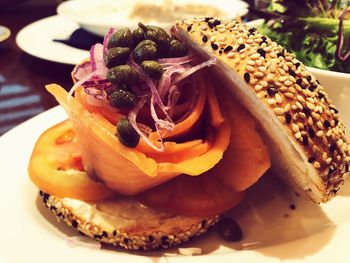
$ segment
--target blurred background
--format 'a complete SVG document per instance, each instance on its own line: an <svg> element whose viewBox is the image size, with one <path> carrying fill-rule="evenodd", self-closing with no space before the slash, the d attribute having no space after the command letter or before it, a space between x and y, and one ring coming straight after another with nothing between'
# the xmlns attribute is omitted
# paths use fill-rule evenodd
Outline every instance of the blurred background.
<svg viewBox="0 0 350 263"><path fill-rule="evenodd" d="M250 22L251 26L258 27L266 34L297 54L313 71L325 86L333 85L337 86L334 99L340 104L347 104L350 81L350 60L346 57L349 47L345 41L340 53L345 59L341 60L336 55L339 30L343 35L343 39L347 39L350 31L349 8L349 0L330 1L302 0L289 1L285 0L215 0L156 0L152 1L74 0L70 1L54 0L0 0L0 135L26 120L56 105L56 101L45 91L44 86L49 83L58 83L68 90L72 85L70 74L75 64L88 56L88 51L91 45L102 40L104 34L110 26L120 27L122 26L133 27L141 20L151 24L156 24L168 28L175 19L198 16L240 17L243 22ZM332 22L326 27L315 24L309 18L315 16L327 19ZM339 18L343 19L343 30L339 28Z"/></svg>

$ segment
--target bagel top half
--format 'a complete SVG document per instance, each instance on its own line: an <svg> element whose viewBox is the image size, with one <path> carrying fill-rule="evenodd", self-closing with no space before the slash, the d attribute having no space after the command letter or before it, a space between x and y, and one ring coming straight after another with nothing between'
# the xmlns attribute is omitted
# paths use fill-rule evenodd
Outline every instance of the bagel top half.
<svg viewBox="0 0 350 263"><path fill-rule="evenodd" d="M327 201L333 197L343 183L349 171L350 155L350 146L345 134L345 127L339 116L338 109L332 103L324 89L316 79L294 55L289 53L281 46L261 34L254 28L250 28L233 20L222 20L209 18L179 21L172 29L172 33L190 46L193 50L204 58L217 56L217 62L214 68L215 74L225 85L224 92L232 94L255 116L262 130L269 147L274 170L299 194L305 196L318 203Z"/></svg>

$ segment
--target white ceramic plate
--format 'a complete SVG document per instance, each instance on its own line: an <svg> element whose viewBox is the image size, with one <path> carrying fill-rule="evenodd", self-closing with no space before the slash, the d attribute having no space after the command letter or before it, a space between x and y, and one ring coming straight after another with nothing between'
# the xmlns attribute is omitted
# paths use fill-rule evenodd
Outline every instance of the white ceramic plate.
<svg viewBox="0 0 350 263"><path fill-rule="evenodd" d="M10 37L11 33L11 32L8 27L2 26L0 24L0 42L2 42L6 40L6 39Z"/></svg>
<svg viewBox="0 0 350 263"><path fill-rule="evenodd" d="M133 253L107 247L99 250L83 247L69 247L67 237L77 235L75 231L62 224L57 223L50 211L43 207L37 189L30 181L27 174L28 161L35 142L38 137L45 129L67 117L61 108L56 107L39 115L8 132L0 138L0 153L1 159L0 172L2 180L0 207L1 214L0 262L4 263L13 262L22 263L34 260L41 262L59 263L66 262L206 262L257 262L262 263L269 262L349 262L348 247L350 232L350 181L345 185L335 198L328 203L320 206L300 199L271 175L265 175L262 180L251 189L242 203L234 209L231 215L240 225L244 234L243 242L233 243L224 242L218 238L215 231L211 231L207 234L182 247L201 247L203 254L192 257L179 255L177 249L155 252ZM296 206L295 210L290 209L291 204Z"/></svg>
<svg viewBox="0 0 350 263"><path fill-rule="evenodd" d="M229 17L244 16L248 11L248 4L240 0L229 0L231 1L218 0L214 1L210 0L157 0L149 1L131 0L125 1L103 0L98 1L92 0L74 0L61 3L57 9L57 13L61 15L69 18L78 23L85 29L100 36L104 36L109 27L125 27L134 28L139 20L147 23L160 26L164 28L168 28L176 20L189 17L210 16L215 16L214 9L220 10L220 17ZM203 5L208 6L203 10L185 14L180 12L174 13L180 6L189 5ZM150 12L149 5L159 9ZM142 15L134 10L142 10L145 12ZM140 4L149 6L140 7Z"/></svg>
<svg viewBox="0 0 350 263"><path fill-rule="evenodd" d="M58 16L52 16L37 21L24 27L16 36L16 43L22 50L31 55L46 60L66 64L74 65L80 62L84 59L89 56L89 52L60 43L52 41L55 39L67 39L75 30L79 28L78 24L66 18Z"/></svg>

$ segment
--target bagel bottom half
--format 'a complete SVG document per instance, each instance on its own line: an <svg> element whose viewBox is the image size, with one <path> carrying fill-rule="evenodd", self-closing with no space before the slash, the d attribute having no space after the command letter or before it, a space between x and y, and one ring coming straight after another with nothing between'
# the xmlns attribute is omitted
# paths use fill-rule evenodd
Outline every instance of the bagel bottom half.
<svg viewBox="0 0 350 263"><path fill-rule="evenodd" d="M90 201L88 202L70 198L59 198L40 191L40 194L46 207L52 211L59 221L63 221L80 232L102 243L110 244L131 250L148 250L160 248L168 248L189 240L193 237L206 232L207 229L215 224L218 220L219 216L202 217L194 216L187 216L166 211L159 210L142 205L136 199L128 197L118 197L97 201Z"/></svg>

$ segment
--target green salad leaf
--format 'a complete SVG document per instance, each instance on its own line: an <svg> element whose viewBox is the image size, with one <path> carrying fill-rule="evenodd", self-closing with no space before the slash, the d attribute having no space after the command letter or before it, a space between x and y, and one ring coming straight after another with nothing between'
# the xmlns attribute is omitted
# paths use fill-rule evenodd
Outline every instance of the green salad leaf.
<svg viewBox="0 0 350 263"><path fill-rule="evenodd" d="M329 0L296 0L292 1L284 0L272 0L267 8L259 10L251 9L267 20L260 28L260 32L268 36L291 52L295 53L298 59L308 66L328 70L350 73L350 0L343 1ZM340 28L340 21L342 21L342 25Z"/></svg>

